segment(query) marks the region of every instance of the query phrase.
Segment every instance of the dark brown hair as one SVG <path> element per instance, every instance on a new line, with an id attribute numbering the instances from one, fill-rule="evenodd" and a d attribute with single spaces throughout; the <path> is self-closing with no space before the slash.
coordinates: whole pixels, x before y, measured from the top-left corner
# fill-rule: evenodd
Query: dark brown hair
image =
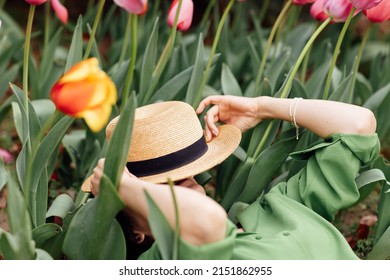
<path id="1" fill-rule="evenodd" d="M 154 241 L 151 237 L 145 235 L 145 239 L 141 243 L 137 240 L 137 236 L 134 232 L 134 220 L 128 215 L 123 211 L 121 211 L 117 214 L 116 219 L 120 225 L 124 234 L 126 242 L 126 259 L 131 260 L 139 259 L 138 258 L 141 254 L 150 248 Z"/>

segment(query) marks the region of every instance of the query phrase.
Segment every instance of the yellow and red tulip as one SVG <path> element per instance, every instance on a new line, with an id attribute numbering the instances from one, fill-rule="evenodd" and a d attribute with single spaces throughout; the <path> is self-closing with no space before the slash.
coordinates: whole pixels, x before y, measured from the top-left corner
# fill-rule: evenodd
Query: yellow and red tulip
<path id="1" fill-rule="evenodd" d="M 147 0 L 114 0 L 114 3 L 120 7 L 124 9 L 128 12 L 132 14 L 140 15 L 144 14 L 147 10 L 148 2 Z"/>
<path id="2" fill-rule="evenodd" d="M 50 96 L 56 107 L 60 111 L 70 116 L 78 118 L 83 118 L 91 130 L 96 132 L 102 129 L 107 123 L 111 113 L 112 107 L 116 102 L 117 94 L 116 87 L 108 75 L 100 69 L 96 58 L 90 58 L 79 63 L 74 66 L 62 77 L 55 84 L 51 91 Z"/>
<path id="3" fill-rule="evenodd" d="M 191 27 L 193 16 L 194 7 L 193 2 L 192 0 L 182 0 L 182 4 L 180 10 L 177 25 L 177 30 L 181 31 L 185 31 L 189 29 Z M 169 10 L 168 15 L 167 21 L 170 27 L 173 27 L 177 9 L 178 8 L 179 0 L 174 0 L 171 5 Z"/>

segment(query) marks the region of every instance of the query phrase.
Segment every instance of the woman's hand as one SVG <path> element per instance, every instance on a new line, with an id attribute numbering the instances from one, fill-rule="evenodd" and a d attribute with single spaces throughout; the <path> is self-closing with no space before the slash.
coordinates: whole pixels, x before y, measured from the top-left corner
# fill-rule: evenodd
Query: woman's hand
<path id="1" fill-rule="evenodd" d="M 90 184 L 91 182 L 91 191 L 94 196 L 97 196 L 99 192 L 101 177 L 102 179 L 103 173 L 105 160 L 103 157 L 101 160 L 100 158 L 96 166 L 93 170 L 93 175 L 92 173 Z M 121 178 L 121 184 L 128 178 L 136 178 L 136 176 L 135 176 L 128 171 L 125 167 Z"/>
<path id="2" fill-rule="evenodd" d="M 217 136 L 219 132 L 218 128 L 216 125 L 217 122 L 221 122 L 227 124 L 231 124 L 236 126 L 243 132 L 256 126 L 261 120 L 259 112 L 260 111 L 258 99 L 234 96 L 209 96 L 200 103 L 196 111 L 198 115 L 203 112 L 208 105 L 213 104 L 214 106 L 208 110 L 204 118 L 205 120 L 205 125 L 206 141 L 210 141 L 213 136 Z"/>

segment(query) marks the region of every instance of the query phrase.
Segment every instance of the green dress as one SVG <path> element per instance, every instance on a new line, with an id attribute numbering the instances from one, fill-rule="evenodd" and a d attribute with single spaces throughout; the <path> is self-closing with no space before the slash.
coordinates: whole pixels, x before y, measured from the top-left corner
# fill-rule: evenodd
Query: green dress
<path id="1" fill-rule="evenodd" d="M 321 143 L 306 150 L 290 154 L 295 159 L 307 160 L 305 167 L 287 181 L 278 184 L 266 194 L 247 207 L 236 217 L 245 232 L 239 233 L 235 224 L 228 220 L 227 225 L 226 237 L 222 240 L 214 243 L 198 246 L 191 245 L 183 240 L 179 241 L 179 259 L 185 259 L 249 260 L 272 259 L 284 260 L 297 259 L 301 260 L 316 259 L 324 260 L 357 259 L 344 237 L 331 223 L 337 211 L 350 206 L 359 199 L 359 194 L 355 182 L 355 178 L 361 166 L 368 163 L 378 155 L 379 149 L 379 141 L 377 135 L 353 135 L 337 133 L 332 135 Z M 158 242 L 155 242 L 150 249 L 141 255 L 139 259 L 161 259 Z"/>

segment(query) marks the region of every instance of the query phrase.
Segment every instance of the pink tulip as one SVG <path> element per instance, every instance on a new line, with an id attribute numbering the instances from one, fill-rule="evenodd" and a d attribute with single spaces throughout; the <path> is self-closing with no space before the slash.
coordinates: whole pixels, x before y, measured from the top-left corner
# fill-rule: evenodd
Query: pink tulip
<path id="1" fill-rule="evenodd" d="M 390 20 L 390 0 L 383 0 L 379 5 L 373 8 L 366 10 L 363 11 L 363 12 L 370 21 L 375 22 L 382 22 Z"/>
<path id="2" fill-rule="evenodd" d="M 115 4 L 124 9 L 128 12 L 132 14 L 140 15 L 144 14 L 147 10 L 148 2 L 147 0 L 114 0 Z"/>
<path id="3" fill-rule="evenodd" d="M 310 9 L 310 13 L 313 18 L 320 21 L 325 21 L 329 16 L 323 10 L 323 6 L 324 0 L 316 0 L 312 5 Z"/>
<path id="4" fill-rule="evenodd" d="M 14 159 L 11 153 L 1 148 L 0 149 L 0 157 L 3 161 L 5 163 L 9 163 L 13 162 Z"/>
<path id="5" fill-rule="evenodd" d="M 349 0 L 352 4 L 357 10 L 365 10 L 370 9 L 378 5 L 383 0 Z"/>
<path id="6" fill-rule="evenodd" d="M 328 14 L 331 18 L 332 17 L 334 22 L 345 22 L 348 17 L 353 7 L 353 6 L 350 1 L 346 0 L 324 0 L 323 8 L 324 12 Z"/>
<path id="7" fill-rule="evenodd" d="M 68 12 L 66 8 L 64 7 L 60 1 L 61 0 L 51 0 L 51 5 L 53 9 L 57 16 L 60 20 L 62 22 L 65 24 L 67 24 L 68 20 Z"/>
<path id="8" fill-rule="evenodd" d="M 317 0 L 293 0 L 293 4 L 296 5 L 303 5 L 315 2 Z"/>
<path id="9" fill-rule="evenodd" d="M 194 8 L 192 0 L 182 0 L 182 3 L 178 19 L 177 28 L 177 30 L 181 31 L 185 31 L 189 29 L 191 25 L 193 16 L 193 12 Z M 174 0 L 171 5 L 168 13 L 168 17 L 167 21 L 170 27 L 173 27 L 174 22 L 178 5 L 179 4 L 179 0 Z"/>
<path id="10" fill-rule="evenodd" d="M 25 0 L 26 2 L 32 5 L 40 5 L 48 1 L 49 0 Z"/>

